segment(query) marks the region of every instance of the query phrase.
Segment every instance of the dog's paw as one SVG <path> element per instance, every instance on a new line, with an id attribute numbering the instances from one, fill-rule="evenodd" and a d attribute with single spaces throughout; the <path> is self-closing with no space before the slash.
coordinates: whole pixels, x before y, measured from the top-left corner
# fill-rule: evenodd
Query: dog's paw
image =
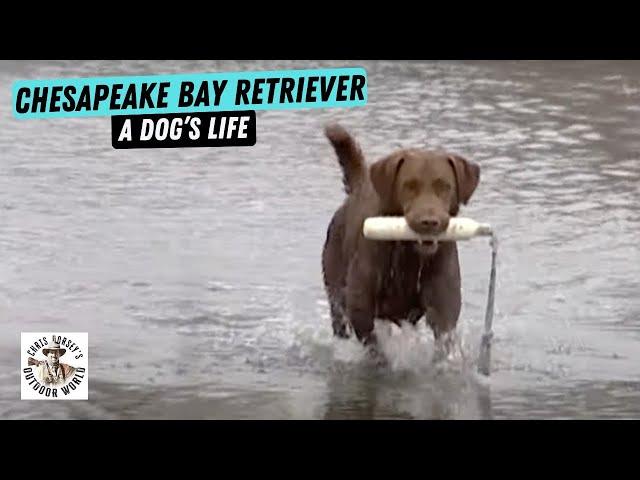
<path id="1" fill-rule="evenodd" d="M 351 333 L 352 335 L 351 329 L 349 324 L 341 321 L 333 321 L 332 326 L 334 335 L 340 338 L 347 339 L 351 338 Z"/>
<path id="2" fill-rule="evenodd" d="M 377 368 L 383 368 L 389 366 L 389 362 L 387 358 L 379 345 L 374 343 L 366 346 L 366 357 L 367 361 Z"/>
<path id="3" fill-rule="evenodd" d="M 460 335 L 455 331 L 451 331 L 443 335 L 435 341 L 435 346 L 433 358 L 433 363 L 440 363 L 457 361 L 459 359 L 465 362 L 466 358 Z"/>

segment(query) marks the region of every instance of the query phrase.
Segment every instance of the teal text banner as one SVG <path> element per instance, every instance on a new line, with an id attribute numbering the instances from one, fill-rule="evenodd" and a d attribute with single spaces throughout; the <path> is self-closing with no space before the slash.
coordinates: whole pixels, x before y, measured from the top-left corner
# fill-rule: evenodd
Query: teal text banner
<path id="1" fill-rule="evenodd" d="M 78 78 L 64 78 L 41 80 L 21 80 L 14 83 L 12 91 L 14 116 L 21 119 L 150 114 L 169 114 L 199 112 L 247 110 L 276 110 L 322 108 L 346 108 L 364 106 L 367 102 L 367 76 L 364 68 L 349 68 L 210 73 L 198 73 L 163 75 Z"/>

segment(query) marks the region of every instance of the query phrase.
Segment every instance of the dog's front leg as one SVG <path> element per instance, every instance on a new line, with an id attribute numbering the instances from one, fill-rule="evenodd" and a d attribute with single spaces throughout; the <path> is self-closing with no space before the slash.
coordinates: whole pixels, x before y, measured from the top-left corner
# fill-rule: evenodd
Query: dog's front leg
<path id="1" fill-rule="evenodd" d="M 362 256 L 356 255 L 349 267 L 347 278 L 346 300 L 347 310 L 347 315 L 358 340 L 367 345 L 375 343 L 374 329 L 376 274 L 374 269 L 370 267 L 370 263 L 365 261 Z"/>
<path id="2" fill-rule="evenodd" d="M 452 336 L 456 328 L 461 308 L 461 283 L 457 247 L 454 242 L 442 242 L 436 254 L 432 257 L 421 278 L 421 305 L 425 309 L 427 322 L 433 331 L 436 341 L 442 344 L 446 352 L 450 351 L 454 340 Z"/>

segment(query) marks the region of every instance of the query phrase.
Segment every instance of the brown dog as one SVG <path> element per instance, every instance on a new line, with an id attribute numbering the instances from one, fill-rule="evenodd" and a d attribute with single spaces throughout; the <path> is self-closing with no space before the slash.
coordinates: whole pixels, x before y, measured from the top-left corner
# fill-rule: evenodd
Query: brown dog
<path id="1" fill-rule="evenodd" d="M 413 149 L 399 150 L 367 167 L 361 150 L 349 133 L 338 125 L 330 125 L 324 131 L 334 148 L 343 172 L 343 182 L 347 197 L 330 222 L 322 256 L 324 282 L 329 301 L 334 335 L 347 338 L 351 327 L 360 341 L 367 345 L 375 342 L 374 319 L 385 319 L 398 323 L 404 319 L 414 324 L 424 315 L 437 340 L 455 329 L 461 308 L 461 287 L 458 254 L 455 242 L 398 242 L 369 240 L 364 237 L 362 231 L 364 220 L 372 216 L 404 216 L 410 227 L 418 233 L 435 234 L 446 230 L 450 217 L 457 215 L 460 205 L 468 202 L 479 182 L 480 172 L 479 166 L 457 155 L 442 152 Z"/>

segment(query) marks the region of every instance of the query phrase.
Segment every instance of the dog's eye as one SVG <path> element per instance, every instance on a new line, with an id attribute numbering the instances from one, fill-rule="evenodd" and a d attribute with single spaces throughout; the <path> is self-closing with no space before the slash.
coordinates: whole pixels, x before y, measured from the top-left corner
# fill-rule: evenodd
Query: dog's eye
<path id="1" fill-rule="evenodd" d="M 451 191 L 451 187 L 449 183 L 441 179 L 437 179 L 434 183 L 434 189 L 437 194 L 447 194 Z"/>
<path id="2" fill-rule="evenodd" d="M 419 186 L 417 181 L 414 179 L 404 182 L 403 188 L 408 191 L 413 192 L 417 191 Z"/>

